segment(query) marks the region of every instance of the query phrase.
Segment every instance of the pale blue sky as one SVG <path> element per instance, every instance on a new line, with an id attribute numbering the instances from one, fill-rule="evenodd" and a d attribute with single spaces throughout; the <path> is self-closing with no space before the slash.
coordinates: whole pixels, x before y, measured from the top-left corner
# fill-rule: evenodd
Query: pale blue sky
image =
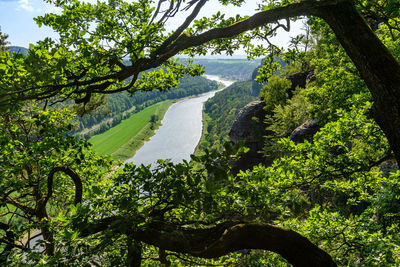
<path id="1" fill-rule="evenodd" d="M 50 28 L 45 27 L 39 28 L 33 20 L 34 17 L 47 13 L 57 11 L 54 7 L 40 0 L 0 0 L 0 23 L 1 31 L 8 34 L 11 45 L 28 47 L 30 43 L 34 43 L 48 36 L 53 38 L 57 37 Z M 252 15 L 257 7 L 257 1 L 251 0 L 240 8 L 231 6 L 227 7 L 222 6 L 215 0 L 211 0 L 203 9 L 199 17 L 210 15 L 219 10 L 228 15 L 242 14 L 243 15 Z M 289 38 L 287 33 L 281 32 L 275 40 L 276 43 L 281 46 L 285 46 Z M 184 14 L 182 16 L 170 21 L 170 25 L 179 24 L 184 18 Z M 292 25 L 294 32 L 298 32 L 301 25 Z"/>
<path id="2" fill-rule="evenodd" d="M 0 21 L 1 31 L 9 35 L 8 39 L 12 45 L 28 47 L 30 43 L 34 43 L 45 38 L 47 36 L 55 37 L 55 36 L 51 29 L 43 27 L 39 28 L 33 20 L 34 17 L 44 14 L 46 12 L 50 12 L 54 11 L 54 8 L 40 0 L 0 0 Z"/>

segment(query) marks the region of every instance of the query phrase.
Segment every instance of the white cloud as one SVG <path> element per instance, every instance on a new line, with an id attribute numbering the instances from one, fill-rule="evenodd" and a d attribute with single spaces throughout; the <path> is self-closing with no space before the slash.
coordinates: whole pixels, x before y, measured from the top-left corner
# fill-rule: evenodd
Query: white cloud
<path id="1" fill-rule="evenodd" d="M 61 14 L 62 10 L 62 8 L 58 7 L 48 4 L 47 3 L 43 9 L 40 10 L 43 14 L 44 13 L 50 13 Z M 44 11 L 44 12 L 41 11 L 43 11 L 44 8 Z"/>
<path id="2" fill-rule="evenodd" d="M 35 10 L 31 3 L 30 4 L 29 0 L 19 0 L 18 3 L 18 8 L 16 9 L 20 10 L 24 10 L 30 12 L 34 12 Z"/>

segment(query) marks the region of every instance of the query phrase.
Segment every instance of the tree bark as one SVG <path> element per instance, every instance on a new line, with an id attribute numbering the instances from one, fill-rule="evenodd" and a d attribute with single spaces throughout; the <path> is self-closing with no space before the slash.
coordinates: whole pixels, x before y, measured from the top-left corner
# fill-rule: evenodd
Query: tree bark
<path id="1" fill-rule="evenodd" d="M 53 182 L 55 173 L 60 171 L 65 173 L 66 174 L 71 178 L 74 183 L 75 187 L 75 194 L 74 205 L 78 205 L 77 204 L 82 202 L 82 195 L 83 190 L 81 178 L 79 176 L 74 170 L 69 167 L 62 166 L 58 166 L 58 167 L 53 168 L 50 172 L 48 176 L 47 187 L 47 194 L 43 202 L 44 210 L 47 203 L 51 197 L 53 193 Z"/>

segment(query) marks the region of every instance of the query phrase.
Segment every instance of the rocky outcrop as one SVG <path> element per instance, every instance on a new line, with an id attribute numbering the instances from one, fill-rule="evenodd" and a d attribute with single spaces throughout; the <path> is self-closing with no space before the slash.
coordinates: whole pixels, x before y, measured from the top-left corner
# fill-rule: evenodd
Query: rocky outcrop
<path id="1" fill-rule="evenodd" d="M 290 99 L 293 95 L 293 93 L 297 87 L 304 88 L 305 88 L 307 83 L 315 80 L 315 76 L 313 72 L 314 71 L 301 71 L 303 72 L 299 72 L 286 76 L 286 80 L 287 78 L 292 83 L 291 87 L 288 91 L 288 96 Z"/>
<path id="2" fill-rule="evenodd" d="M 384 177 L 389 177 L 389 175 L 391 172 L 395 172 L 395 171 L 399 170 L 399 168 L 398 164 L 394 161 L 388 161 L 390 160 L 386 161 L 385 161 L 380 164 L 379 169 L 382 173 Z"/>
<path id="3" fill-rule="evenodd" d="M 290 135 L 289 139 L 293 141 L 297 144 L 297 143 L 301 143 L 305 140 L 311 141 L 312 140 L 315 133 L 319 131 L 320 127 L 316 122 L 316 120 L 308 120 L 296 128 Z"/>
<path id="4" fill-rule="evenodd" d="M 263 101 L 255 101 L 246 105 L 238 114 L 233 124 L 229 133 L 229 137 L 232 143 L 236 144 L 240 141 L 244 141 L 246 148 L 247 146 L 250 150 L 237 161 L 232 162 L 232 172 L 235 174 L 242 170 L 248 169 L 260 163 L 264 163 L 264 160 L 262 152 L 263 142 L 263 137 L 266 133 L 265 132 L 266 125 L 263 123 L 266 114 L 264 107 L 265 105 Z"/>
<path id="5" fill-rule="evenodd" d="M 251 79 L 252 79 L 252 88 L 251 95 L 254 96 L 259 96 L 261 90 L 263 86 L 264 85 L 260 83 L 255 80 L 255 79 L 259 74 L 258 70 L 260 69 L 262 65 L 260 65 L 253 71 Z"/>
<path id="6" fill-rule="evenodd" d="M 397 196 L 398 196 L 400 192 L 396 186 L 389 186 L 384 184 L 383 182 L 382 187 L 382 192 L 391 192 L 391 194 L 386 193 L 384 198 L 380 197 L 380 205 L 382 205 L 382 209 L 379 209 L 372 218 L 376 220 L 378 224 L 385 226 L 393 225 L 393 224 L 398 222 L 400 218 L 398 212 L 400 209 L 400 201 Z M 399 166 L 395 160 L 388 160 L 383 162 L 379 165 L 379 169 L 384 177 L 389 177 L 391 173 L 399 170 Z"/>
<path id="7" fill-rule="evenodd" d="M 240 141 L 244 141 L 246 147 L 250 149 L 246 154 L 242 155 L 241 159 L 235 162 L 232 162 L 232 172 L 235 174 L 242 170 L 247 170 L 260 163 L 269 164 L 271 160 L 266 159 L 263 154 L 264 136 L 273 134 L 273 132 L 266 130 L 267 126 L 264 122 L 266 114 L 264 101 L 255 101 L 246 105 L 238 114 L 233 124 L 229 133 L 229 137 L 232 143 L 236 144 Z M 290 139 L 297 143 L 304 142 L 304 140 L 311 140 L 313 136 L 320 128 L 316 123 L 316 121 L 309 120 L 294 130 L 290 136 Z M 290 99 L 292 96 L 294 91 L 297 87 L 304 88 L 308 82 L 315 79 L 314 73 L 311 71 L 305 71 L 303 72 L 295 73 L 285 77 L 293 83 L 288 93 Z M 252 95 L 258 96 L 263 85 L 254 80 L 258 73 L 260 66 L 254 70 L 252 76 L 253 80 L 252 87 Z"/>

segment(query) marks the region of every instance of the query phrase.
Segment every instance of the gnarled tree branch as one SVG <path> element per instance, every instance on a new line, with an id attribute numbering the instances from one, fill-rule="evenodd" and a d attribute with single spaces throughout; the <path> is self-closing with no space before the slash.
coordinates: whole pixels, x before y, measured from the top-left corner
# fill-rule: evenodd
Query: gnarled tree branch
<path id="1" fill-rule="evenodd" d="M 195 257 L 208 258 L 215 258 L 220 257 L 232 252 L 247 249 L 261 249 L 275 252 L 279 254 L 295 266 L 336 266 L 331 257 L 324 251 L 315 245 L 305 237 L 293 231 L 269 224 L 264 224 L 229 221 L 210 228 L 200 229 L 181 227 L 171 224 L 160 222 L 152 223 L 141 229 L 133 229 L 131 235 L 136 241 L 140 241 L 157 247 L 161 249 L 181 253 L 189 254 Z M 129 224 L 131 220 L 120 217 L 110 217 L 93 224 L 89 224 L 86 228 L 81 231 L 81 236 L 88 236 L 112 228 L 112 225 Z M 113 229 L 118 232 L 120 228 Z"/>
<path id="2" fill-rule="evenodd" d="M 54 176 L 56 172 L 62 172 L 66 174 L 71 178 L 74 183 L 75 187 L 75 195 L 74 204 L 76 205 L 82 201 L 82 194 L 83 190 L 82 186 L 82 182 L 78 174 L 73 170 L 69 167 L 62 166 L 58 166 L 58 167 L 53 168 L 50 172 L 48 176 L 47 189 L 47 194 L 44 200 L 43 205 L 45 206 L 50 198 L 51 198 L 53 191 L 53 184 Z"/>

